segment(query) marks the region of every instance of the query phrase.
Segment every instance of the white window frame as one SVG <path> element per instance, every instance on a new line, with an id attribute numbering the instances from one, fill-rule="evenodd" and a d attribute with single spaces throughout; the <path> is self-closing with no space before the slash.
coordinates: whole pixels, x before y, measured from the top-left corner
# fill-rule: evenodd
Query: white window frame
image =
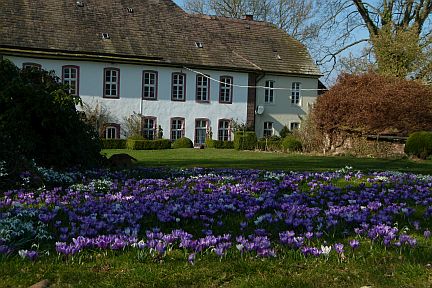
<path id="1" fill-rule="evenodd" d="M 294 82 L 292 83 L 291 96 L 291 103 L 296 105 L 300 105 L 301 103 L 301 82 Z"/>
<path id="2" fill-rule="evenodd" d="M 198 118 L 200 119 L 195 119 L 195 131 L 194 144 L 197 145 L 201 145 L 205 144 L 205 141 L 207 137 L 209 125 L 209 120 L 204 118 Z M 200 123 L 201 127 L 196 124 Z M 206 126 L 202 126 L 203 122 L 205 125 Z"/>
<path id="3" fill-rule="evenodd" d="M 79 96 L 79 66 L 67 65 L 62 67 L 62 73 L 63 83 L 68 85 L 68 93 L 75 96 Z M 74 73 L 75 73 L 75 77 L 72 77 Z"/>
<path id="4" fill-rule="evenodd" d="M 221 141 L 230 141 L 231 139 L 231 120 L 227 119 L 220 119 L 218 122 L 218 140 Z"/>
<path id="5" fill-rule="evenodd" d="M 171 100 L 174 101 L 185 101 L 186 93 L 186 74 L 182 73 L 173 73 L 172 76 L 172 91 Z"/>
<path id="6" fill-rule="evenodd" d="M 116 68 L 105 68 L 104 71 L 104 85 L 103 89 L 104 89 L 103 97 L 106 98 L 120 98 L 120 88 L 119 90 L 120 84 L 120 69 Z"/>
<path id="7" fill-rule="evenodd" d="M 171 118 L 170 125 L 170 140 L 174 141 L 180 138 L 184 137 L 185 133 L 185 119 L 183 118 L 178 117 L 174 118 Z M 179 127 L 180 125 L 180 129 Z"/>
<path id="8" fill-rule="evenodd" d="M 157 96 L 158 90 L 157 92 L 158 78 L 158 72 L 156 71 L 143 71 L 142 86 L 142 99 L 147 100 L 157 100 Z"/>
<path id="9" fill-rule="evenodd" d="M 117 139 L 118 132 L 117 129 L 119 128 L 112 126 L 107 126 L 105 129 L 105 139 Z M 114 132 L 114 136 L 113 134 Z"/>
<path id="10" fill-rule="evenodd" d="M 265 83 L 265 87 L 266 87 L 264 91 L 264 102 L 268 104 L 273 104 L 274 102 L 274 82 L 276 81 L 270 80 L 266 80 Z"/>
<path id="11" fill-rule="evenodd" d="M 267 121 L 265 123 L 264 121 L 263 132 L 263 137 L 270 137 L 274 135 L 273 122 Z"/>
<path id="12" fill-rule="evenodd" d="M 146 116 L 142 118 L 142 131 L 143 135 L 146 140 L 155 140 L 157 137 L 157 118 L 155 117 L 150 116 Z M 150 127 L 150 121 L 152 121 L 152 125 Z"/>
<path id="13" fill-rule="evenodd" d="M 232 102 L 233 86 L 233 77 L 231 76 L 221 76 L 220 79 L 220 90 L 219 101 L 220 103 L 224 103 L 231 104 Z"/>
<path id="14" fill-rule="evenodd" d="M 196 101 L 199 102 L 210 102 L 210 97 L 209 99 L 210 91 L 210 83 L 209 76 L 205 75 L 197 75 L 196 80 Z"/>
<path id="15" fill-rule="evenodd" d="M 292 131 L 296 130 L 300 128 L 300 122 L 291 122 L 290 125 L 290 131 Z M 297 127 L 294 127 L 295 126 Z"/>

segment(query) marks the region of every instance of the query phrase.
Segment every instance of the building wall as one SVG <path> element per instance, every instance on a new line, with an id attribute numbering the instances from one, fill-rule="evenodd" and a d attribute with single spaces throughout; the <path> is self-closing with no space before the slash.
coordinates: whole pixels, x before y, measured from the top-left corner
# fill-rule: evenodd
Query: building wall
<path id="1" fill-rule="evenodd" d="M 79 94 L 83 101 L 92 106 L 100 104 L 106 107 L 114 117 L 114 122 L 123 125 L 125 119 L 135 112 L 147 116 L 157 117 L 157 123 L 163 130 L 163 138 L 170 138 L 170 118 L 175 117 L 185 118 L 185 136 L 193 140 L 194 138 L 195 119 L 202 118 L 208 119 L 213 134 L 213 138 L 217 140 L 218 119 L 233 119 L 238 122 L 246 123 L 247 101 L 247 88 L 233 87 L 233 104 L 225 104 L 219 103 L 219 82 L 210 81 L 210 103 L 197 103 L 195 99 L 196 87 L 196 73 L 181 68 L 108 63 L 84 61 L 75 61 L 29 58 L 6 56 L 19 67 L 28 62 L 40 64 L 44 70 L 54 70 L 57 76 L 61 77 L 63 65 L 75 65 L 80 67 L 80 81 Z M 106 67 L 120 68 L 120 99 L 109 99 L 103 98 L 103 74 Z M 142 74 L 144 70 L 158 71 L 158 100 L 142 100 Z M 173 72 L 181 72 L 186 74 L 186 102 L 171 101 L 171 82 Z M 226 71 L 198 70 L 219 81 L 220 76 L 232 76 L 234 84 L 244 86 L 248 85 L 248 74 Z"/>
<path id="2" fill-rule="evenodd" d="M 225 104 L 219 103 L 219 83 L 215 81 L 210 81 L 210 103 L 199 103 L 195 101 L 196 87 L 196 73 L 182 68 L 109 63 L 85 61 L 74 61 L 51 59 L 41 59 L 10 56 L 4 56 L 21 68 L 24 63 L 34 63 L 41 64 L 44 70 L 54 70 L 57 76 L 61 77 L 63 65 L 74 65 L 80 67 L 80 80 L 79 94 L 83 101 L 91 106 L 102 105 L 113 115 L 113 122 L 119 124 L 124 128 L 124 120 L 135 112 L 144 116 L 157 117 L 157 123 L 163 130 L 163 138 L 170 138 L 170 119 L 176 117 L 185 118 L 185 136 L 193 140 L 195 135 L 195 119 L 203 118 L 208 119 L 214 140 L 218 137 L 218 119 L 232 119 L 239 123 L 247 123 L 248 99 L 248 87 L 233 87 L 233 104 Z M 318 78 L 293 77 L 267 74 L 258 80 L 257 86 L 264 86 L 267 80 L 274 80 L 274 88 L 287 88 L 283 90 L 274 89 L 274 103 L 268 103 L 264 102 L 265 88 L 256 88 L 256 107 L 263 106 L 265 111 L 260 115 L 255 113 L 255 130 L 258 137 L 263 137 L 264 122 L 272 122 L 274 134 L 278 135 L 284 125 L 290 126 L 292 122 L 300 122 L 300 118 L 306 115 L 310 105 L 316 100 L 318 83 Z M 111 99 L 103 98 L 103 80 L 104 68 L 120 68 L 120 99 Z M 144 70 L 158 71 L 158 100 L 142 100 L 142 74 Z M 186 74 L 186 102 L 171 101 L 172 73 L 181 72 Z M 219 80 L 220 76 L 232 76 L 235 85 L 248 86 L 249 74 L 245 73 L 227 71 L 205 70 L 198 70 L 214 79 Z M 291 86 L 293 82 L 300 82 L 302 90 L 299 105 L 291 103 Z M 249 121 L 253 122 L 253 115 L 249 115 Z M 121 137 L 125 136 L 122 130 Z"/>
<path id="3" fill-rule="evenodd" d="M 256 106 L 264 106 L 264 112 L 260 115 L 256 113 L 255 122 L 255 130 L 259 138 L 263 136 L 264 122 L 273 122 L 273 131 L 275 135 L 279 135 L 279 131 L 286 125 L 290 128 L 291 123 L 301 123 L 301 117 L 306 116 L 312 103 L 316 101 L 317 94 L 318 78 L 295 77 L 283 76 L 266 74 L 263 78 L 259 79 L 257 86 L 265 86 L 266 80 L 274 81 L 274 88 L 284 88 L 282 89 L 273 89 L 273 95 L 274 99 L 273 103 L 265 103 L 265 89 L 261 88 L 257 88 L 257 93 Z M 295 104 L 291 103 L 291 90 L 293 81 L 301 83 L 300 98 L 300 104 Z"/>

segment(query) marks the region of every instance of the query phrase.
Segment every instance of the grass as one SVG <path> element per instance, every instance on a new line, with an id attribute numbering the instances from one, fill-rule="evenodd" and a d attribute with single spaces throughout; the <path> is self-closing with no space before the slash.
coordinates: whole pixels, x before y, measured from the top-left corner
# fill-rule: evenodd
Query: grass
<path id="1" fill-rule="evenodd" d="M 80 254 L 73 259 L 60 259 L 56 255 L 42 256 L 36 263 L 20 259 L 19 256 L 5 257 L 0 256 L 0 287 L 27 287 L 43 279 L 48 279 L 51 287 L 360 287 L 364 286 L 379 287 L 432 287 L 432 244 L 423 240 L 418 249 L 411 253 L 400 253 L 382 248 L 362 247 L 354 259 L 348 252 L 346 259 L 342 260 L 334 256 L 327 259 L 310 257 L 306 258 L 290 254 L 274 259 L 241 259 L 230 255 L 222 261 L 212 256 L 205 256 L 193 265 L 188 264 L 185 260 L 174 257 L 164 262 L 144 261 L 138 259 L 136 253 L 130 250 L 123 252 L 106 252 L 91 251 Z M 319 171 L 337 169 L 348 165 L 360 170 L 393 170 L 428 174 L 432 173 L 432 161 L 417 162 L 406 159 L 374 159 L 343 157 L 327 157 L 243 151 L 206 149 L 177 149 L 157 151 L 103 150 L 107 156 L 117 153 L 127 153 L 138 159 L 138 165 L 153 167 L 167 166 L 176 167 L 253 168 L 275 170 Z"/>
<path id="2" fill-rule="evenodd" d="M 112 252 L 107 256 L 86 254 L 87 258 L 81 262 L 77 259 L 64 261 L 51 256 L 34 263 L 16 258 L 0 261 L 0 287 L 27 287 L 42 279 L 49 279 L 52 287 L 360 287 L 369 285 L 373 287 L 430 287 L 432 283 L 432 272 L 426 265 L 426 261 L 418 261 L 413 258 L 419 255 L 399 255 L 395 253 L 379 250 L 372 253 L 362 253 L 363 257 L 355 260 L 349 258 L 343 261 L 338 261 L 335 257 L 328 260 L 312 258 L 290 257 L 274 259 L 226 259 L 222 261 L 208 256 L 192 265 L 188 264 L 183 260 L 171 259 L 165 262 L 159 263 L 148 261 L 142 262 L 138 260 L 135 254 L 131 252 L 119 253 Z M 430 247 L 427 255 L 431 255 Z"/>
<path id="3" fill-rule="evenodd" d="M 355 169 L 364 171 L 369 170 L 387 170 L 418 173 L 425 174 L 432 174 L 432 161 L 415 161 L 407 159 L 383 159 L 367 158 L 320 156 L 313 156 L 298 154 L 272 153 L 268 152 L 242 151 L 218 149 L 181 149 L 159 150 L 112 150 L 101 151 L 108 157 L 117 153 L 127 153 L 138 160 L 138 165 L 149 167 L 159 167 L 163 166 L 184 168 L 189 167 L 227 168 L 281 170 L 296 171 L 325 171 L 339 169 L 346 166 L 351 166 Z"/>

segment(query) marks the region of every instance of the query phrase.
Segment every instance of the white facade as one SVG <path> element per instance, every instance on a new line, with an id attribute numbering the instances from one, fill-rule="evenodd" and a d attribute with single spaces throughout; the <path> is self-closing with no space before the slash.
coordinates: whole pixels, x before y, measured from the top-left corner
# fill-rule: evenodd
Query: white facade
<path id="1" fill-rule="evenodd" d="M 91 106 L 102 104 L 114 117 L 114 122 L 122 126 L 125 118 L 131 116 L 134 112 L 147 117 L 156 117 L 156 126 L 160 125 L 163 130 L 163 138 L 170 138 L 171 118 L 184 118 L 184 136 L 193 140 L 195 136 L 195 119 L 208 119 L 208 130 L 212 132 L 213 139 L 217 139 L 218 124 L 220 119 L 233 119 L 238 122 L 242 123 L 246 122 L 247 96 L 247 88 L 232 87 L 232 104 L 219 103 L 219 82 L 211 80 L 209 89 L 210 93 L 209 103 L 196 102 L 196 73 L 180 68 L 108 63 L 84 61 L 73 61 L 49 59 L 42 59 L 7 56 L 17 67 L 22 67 L 24 63 L 36 63 L 41 65 L 44 70 L 54 70 L 57 76 L 62 77 L 62 67 L 70 65 L 79 67 L 79 95 L 83 101 Z M 116 68 L 120 70 L 119 99 L 113 99 L 103 98 L 104 74 L 104 68 Z M 142 91 L 143 71 L 156 71 L 158 75 L 157 92 L 157 100 L 142 100 Z M 186 74 L 186 97 L 184 101 L 171 101 L 172 73 L 181 73 Z M 198 70 L 214 79 L 219 80 L 221 76 L 228 76 L 232 77 L 234 85 L 246 86 L 248 82 L 248 74 L 228 71 Z"/>
<path id="2" fill-rule="evenodd" d="M 44 70 L 55 71 L 56 75 L 62 78 L 62 66 L 79 66 L 79 95 L 83 101 L 93 107 L 98 104 L 104 106 L 113 117 L 113 123 L 120 125 L 122 132 L 119 136 L 126 137 L 123 131 L 125 119 L 136 113 L 155 120 L 152 124 L 163 129 L 163 138 L 171 139 L 171 129 L 172 119 L 184 119 L 182 127 L 184 136 L 196 141 L 196 130 L 197 120 L 207 119 L 207 136 L 211 131 L 213 139 L 218 140 L 219 121 L 225 119 L 232 119 L 239 123 L 246 123 L 247 119 L 248 81 L 248 73 L 197 69 L 202 73 L 211 77 L 209 88 L 210 98 L 208 103 L 196 102 L 197 80 L 197 73 L 186 69 L 171 67 L 153 66 L 85 61 L 72 61 L 56 59 L 43 59 L 12 56 L 5 56 L 19 67 L 26 63 L 33 63 L 40 64 Z M 269 99 L 268 89 L 256 88 L 256 107 L 263 106 L 263 113 L 255 113 L 255 130 L 259 139 L 264 136 L 264 127 L 268 128 L 271 122 L 272 135 L 278 135 L 284 124 L 293 129 L 308 112 L 309 106 L 315 101 L 317 94 L 318 78 L 313 78 L 266 74 L 258 80 L 257 86 L 266 86 L 266 81 L 271 81 L 273 85 L 272 99 Z M 119 69 L 119 99 L 104 98 L 104 68 L 112 68 Z M 143 71 L 150 71 L 157 72 L 157 100 L 143 100 Z M 172 101 L 172 77 L 173 73 L 185 73 L 186 80 L 185 101 Z M 232 94 L 232 103 L 219 103 L 220 85 L 219 80 L 221 76 L 231 76 L 233 81 Z M 293 83 L 299 83 L 298 103 L 292 103 Z"/>
<path id="3" fill-rule="evenodd" d="M 318 78 L 286 76 L 267 74 L 258 81 L 257 86 L 266 86 L 267 81 L 273 82 L 273 96 L 268 91 L 266 100 L 266 90 L 271 90 L 261 88 L 257 89 L 256 105 L 263 107 L 263 114 L 256 114 L 255 123 L 255 130 L 259 139 L 264 136 L 264 128 L 266 122 L 272 123 L 272 131 L 273 135 L 279 135 L 279 131 L 286 125 L 290 129 L 300 124 L 302 119 L 309 111 L 310 106 L 316 101 L 318 82 Z M 298 104 L 295 98 L 294 92 L 298 92 Z M 293 86 L 293 83 L 297 83 L 298 86 Z M 296 90 L 297 87 L 300 89 Z"/>

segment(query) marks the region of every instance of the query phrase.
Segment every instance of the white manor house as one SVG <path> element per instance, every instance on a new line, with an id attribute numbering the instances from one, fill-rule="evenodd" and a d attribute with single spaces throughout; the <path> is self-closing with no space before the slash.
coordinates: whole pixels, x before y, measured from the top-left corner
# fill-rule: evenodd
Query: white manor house
<path id="1" fill-rule="evenodd" d="M 80 96 L 84 102 L 90 105 L 103 105 L 113 116 L 113 120 L 102 129 L 101 136 L 107 138 L 121 138 L 125 118 L 135 113 L 142 116 L 142 127 L 144 136 L 149 139 L 156 137 L 158 128 L 162 128 L 164 138 L 175 139 L 185 136 L 193 140 L 196 146 L 202 144 L 209 135 L 218 140 L 231 140 L 232 120 L 245 124 L 254 129 L 258 137 L 277 135 L 285 124 L 291 129 L 299 128 L 301 117 L 307 113 L 310 105 L 316 98 L 321 74 L 305 47 L 281 30 L 268 23 L 256 21 L 250 15 L 241 20 L 213 16 L 188 14 L 170 0 L 10 0 L 1 0 L 0 5 L 0 23 L 7 23 L 0 25 L 0 58 L 9 59 L 19 67 L 35 66 L 54 71 L 70 88 L 70 93 Z"/>

